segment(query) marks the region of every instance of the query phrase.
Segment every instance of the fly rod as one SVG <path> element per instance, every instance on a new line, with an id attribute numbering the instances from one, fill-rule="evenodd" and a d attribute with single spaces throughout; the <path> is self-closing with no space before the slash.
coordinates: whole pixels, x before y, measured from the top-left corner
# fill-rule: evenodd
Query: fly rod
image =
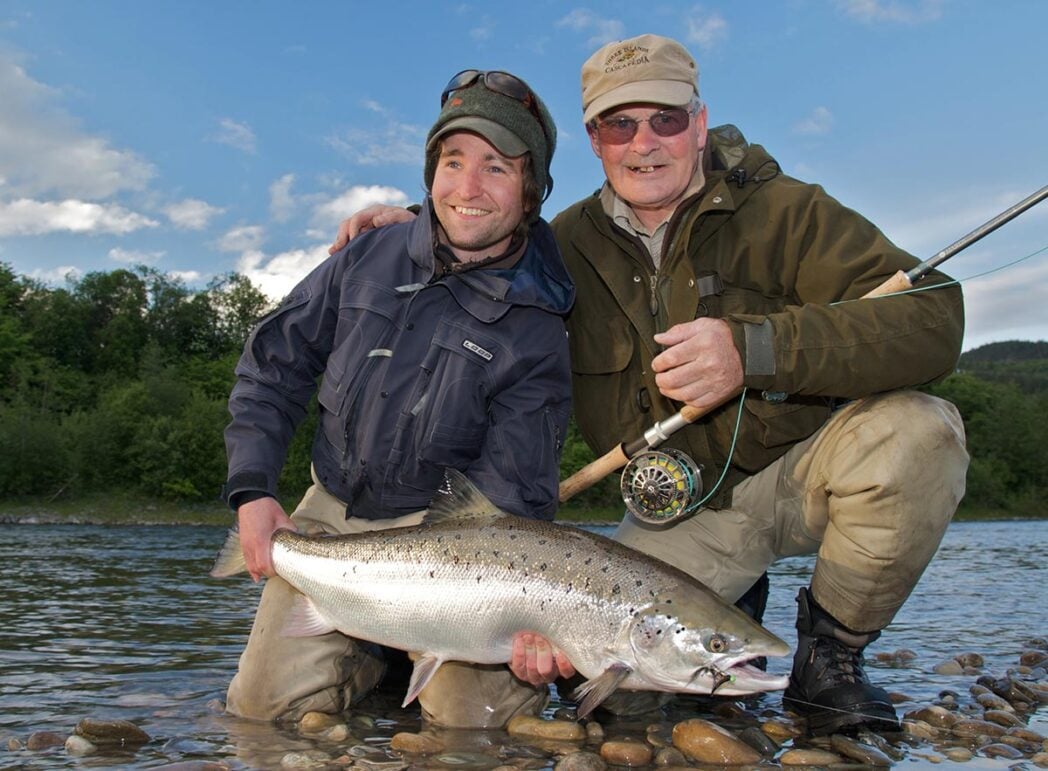
<path id="1" fill-rule="evenodd" d="M 564 502 L 624 466 L 636 454 L 658 446 L 672 434 L 738 395 L 742 391 L 737 391 L 710 408 L 684 407 L 676 414 L 651 426 L 642 436 L 630 442 L 621 443 L 604 455 L 590 463 L 559 484 L 559 501 Z M 899 271 L 860 299 L 882 296 L 909 290 L 915 282 L 930 272 L 936 267 L 1048 197 L 1048 185 L 1002 212 L 909 271 Z"/>

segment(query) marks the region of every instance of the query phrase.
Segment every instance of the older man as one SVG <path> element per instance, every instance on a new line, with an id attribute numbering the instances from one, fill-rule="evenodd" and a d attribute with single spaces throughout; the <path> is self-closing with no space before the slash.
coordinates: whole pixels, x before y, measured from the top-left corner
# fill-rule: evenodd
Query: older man
<path id="1" fill-rule="evenodd" d="M 699 98 L 697 65 L 684 46 L 663 36 L 645 35 L 605 45 L 582 68 L 582 118 L 607 180 L 598 191 L 559 214 L 551 224 L 579 293 L 569 321 L 575 417 L 586 441 L 600 455 L 689 405 L 708 412 L 664 443 L 692 457 L 707 485 L 705 504 L 689 517 L 658 526 L 625 518 L 615 535 L 621 541 L 682 568 L 732 602 L 744 597 L 777 558 L 817 553 L 812 581 L 798 593 L 797 648 L 785 704 L 808 717 L 810 731 L 820 734 L 859 728 L 895 729 L 898 721 L 887 693 L 867 680 L 862 650 L 891 622 L 928 565 L 963 494 L 967 460 L 961 418 L 948 402 L 911 390 L 949 375 L 959 355 L 963 324 L 962 294 L 956 286 L 876 299 L 858 299 L 895 273 L 918 263 L 865 219 L 813 186 L 784 175 L 774 158 L 731 125 L 708 130 L 706 108 Z M 340 235 L 351 233 L 369 218 L 346 222 Z M 923 282 L 930 287 L 948 278 L 935 272 Z M 759 616 L 764 601 L 747 602 Z"/>
<path id="2" fill-rule="evenodd" d="M 286 619 L 293 614 L 294 590 L 272 571 L 270 536 L 281 527 L 333 535 L 417 524 L 450 467 L 464 471 L 499 507 L 525 517 L 552 518 L 556 507 L 559 456 L 570 409 L 570 381 L 564 319 L 575 293 L 549 228 L 539 217 L 555 143 L 555 127 L 544 105 L 524 82 L 507 73 L 470 70 L 457 74 L 447 86 L 426 145 L 424 214 L 414 222 L 367 234 L 317 267 L 251 335 L 238 366 L 226 437 L 229 464 L 227 496 L 237 515 L 247 566 L 253 576 L 269 575 L 246 648 L 228 692 L 227 710 L 252 719 L 298 718 L 307 711 L 338 712 L 370 693 L 386 667 L 380 652 L 337 632 L 311 637 L 285 637 Z M 515 678 L 506 667 L 478 667 L 453 662 L 443 665 L 419 696 L 424 714 L 432 723 L 456 727 L 500 727 L 512 714 L 542 710 L 549 690 Z M 320 422 L 311 453 L 314 483 L 289 519 L 275 497 L 276 485 L 291 437 L 316 391 Z"/>

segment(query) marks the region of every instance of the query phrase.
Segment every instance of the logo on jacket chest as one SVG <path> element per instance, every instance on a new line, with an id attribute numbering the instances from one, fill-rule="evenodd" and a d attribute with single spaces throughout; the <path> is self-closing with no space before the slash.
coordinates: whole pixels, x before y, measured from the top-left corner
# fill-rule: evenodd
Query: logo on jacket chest
<path id="1" fill-rule="evenodd" d="M 487 361 L 491 361 L 493 357 L 493 354 L 477 344 L 468 339 L 465 339 L 462 344 L 463 347 Z"/>

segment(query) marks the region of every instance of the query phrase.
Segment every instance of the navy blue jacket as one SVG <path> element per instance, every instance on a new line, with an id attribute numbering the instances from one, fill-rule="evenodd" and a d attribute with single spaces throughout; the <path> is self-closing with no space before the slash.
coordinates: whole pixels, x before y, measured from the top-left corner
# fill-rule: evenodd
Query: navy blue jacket
<path id="1" fill-rule="evenodd" d="M 436 276 L 429 201 L 416 221 L 366 232 L 312 271 L 251 334 L 236 369 L 238 379 L 228 402 L 232 420 L 224 433 L 229 461 L 226 497 L 247 491 L 274 493 L 292 434 L 303 418 L 320 376 L 319 423 L 311 457 L 318 480 L 331 494 L 347 503 L 347 515 L 375 519 L 394 517 L 426 508 L 442 481 L 445 466 L 460 469 L 499 507 L 522 516 L 551 519 L 556 511 L 560 452 L 570 411 L 570 371 L 564 317 L 574 299 L 574 288 L 546 222 L 531 225 L 527 250 L 513 269 L 478 269 Z"/>

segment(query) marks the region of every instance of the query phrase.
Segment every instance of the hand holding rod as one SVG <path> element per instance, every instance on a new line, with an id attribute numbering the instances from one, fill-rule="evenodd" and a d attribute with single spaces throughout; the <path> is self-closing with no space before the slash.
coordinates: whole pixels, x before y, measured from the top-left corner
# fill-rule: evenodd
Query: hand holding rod
<path id="1" fill-rule="evenodd" d="M 639 438 L 628 443 L 622 443 L 560 483 L 559 490 L 559 500 L 563 503 L 578 493 L 592 486 L 605 477 L 621 468 L 636 454 L 659 445 L 673 433 L 742 392 L 738 391 L 721 402 L 707 409 L 685 406 L 675 415 L 656 423 Z M 861 299 L 881 296 L 910 289 L 915 282 L 939 265 L 1025 211 L 1048 197 L 1048 185 L 1039 190 L 993 218 L 909 271 L 899 271 L 880 285 L 866 294 Z"/>

